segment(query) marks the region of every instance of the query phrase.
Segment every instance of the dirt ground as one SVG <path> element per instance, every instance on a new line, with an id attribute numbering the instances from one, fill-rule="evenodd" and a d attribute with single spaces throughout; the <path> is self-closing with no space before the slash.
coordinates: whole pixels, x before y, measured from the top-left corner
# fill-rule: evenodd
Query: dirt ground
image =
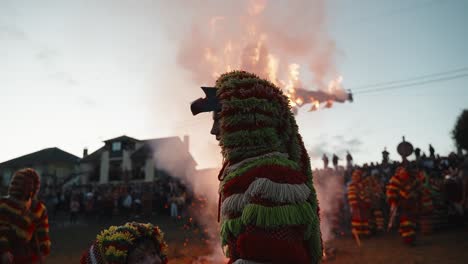
<path id="1" fill-rule="evenodd" d="M 336 249 L 336 256 L 332 259 L 325 262 L 330 264 L 379 263 L 423 264 L 428 263 L 461 263 L 468 263 L 468 227 L 443 231 L 427 236 L 419 236 L 416 246 L 409 247 L 402 244 L 397 234 L 386 234 L 361 241 L 363 245 L 359 248 L 352 237 L 344 237 L 328 242 L 327 247 Z M 80 255 L 90 244 L 100 230 L 112 224 L 116 225 L 124 223 L 123 219 L 116 219 L 111 222 L 99 224 L 95 222 L 88 224 L 80 223 L 74 225 L 51 223 L 51 237 L 53 245 L 51 256 L 47 259 L 47 263 L 55 264 L 64 263 L 70 264 L 79 262 Z M 197 228 L 192 228 L 189 232 L 183 221 L 177 222 L 165 217 L 151 219 L 152 223 L 160 226 L 166 234 L 166 239 L 170 247 L 169 258 L 171 264 L 191 263 L 200 256 L 210 254 L 210 250 Z"/>

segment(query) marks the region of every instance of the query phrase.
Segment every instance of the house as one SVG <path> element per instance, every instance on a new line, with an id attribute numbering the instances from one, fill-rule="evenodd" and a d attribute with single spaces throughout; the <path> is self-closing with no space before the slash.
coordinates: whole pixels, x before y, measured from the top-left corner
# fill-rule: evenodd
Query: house
<path id="1" fill-rule="evenodd" d="M 14 172 L 17 170 L 24 168 L 33 168 L 40 174 L 42 185 L 52 185 L 61 184 L 78 173 L 80 158 L 74 155 L 55 147 L 53 148 L 48 148 L 0 163 L 0 169 L 1 185 L 6 186 L 8 185 Z"/>
<path id="2" fill-rule="evenodd" d="M 194 173 L 197 164 L 189 151 L 189 137 L 185 135 L 183 141 L 178 137 L 171 137 L 141 140 L 130 137 L 126 135 L 104 141 L 104 146 L 87 156 L 87 150 L 84 151 L 84 156 L 80 164 L 80 174 L 81 184 L 96 183 L 101 184 L 123 182 L 151 182 L 159 178 L 173 176 L 180 178 L 188 177 Z"/>

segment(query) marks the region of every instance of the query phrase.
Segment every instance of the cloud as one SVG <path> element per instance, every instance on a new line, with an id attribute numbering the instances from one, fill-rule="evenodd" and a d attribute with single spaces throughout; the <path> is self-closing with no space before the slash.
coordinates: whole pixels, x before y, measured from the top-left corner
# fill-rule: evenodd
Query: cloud
<path id="1" fill-rule="evenodd" d="M 321 135 L 312 142 L 317 142 L 307 148 L 311 159 L 320 159 L 324 153 L 329 156 L 335 154 L 343 160 L 348 150 L 351 154 L 360 152 L 362 147 L 363 143 L 360 139 L 355 137 L 351 138 L 348 138 L 342 135 L 339 135 L 331 137 L 325 135 Z"/>
<path id="2" fill-rule="evenodd" d="M 49 62 L 53 62 L 59 56 L 59 52 L 56 50 L 48 48 L 43 48 L 37 52 L 36 57 L 39 60 L 47 63 Z"/>
<path id="3" fill-rule="evenodd" d="M 18 28 L 14 26 L 3 23 L 0 20 L 0 39 L 5 39 L 24 40 L 28 40 L 28 38 L 25 32 Z"/>
<path id="4" fill-rule="evenodd" d="M 73 77 L 70 73 L 63 71 L 59 71 L 49 75 L 49 77 L 56 80 L 64 83 L 70 86 L 75 86 L 81 84 L 77 80 L 73 78 Z"/>
<path id="5" fill-rule="evenodd" d="M 79 96 L 78 102 L 84 106 L 88 108 L 95 107 L 97 106 L 97 102 L 91 98 L 90 97 L 82 96 L 80 98 Z"/>

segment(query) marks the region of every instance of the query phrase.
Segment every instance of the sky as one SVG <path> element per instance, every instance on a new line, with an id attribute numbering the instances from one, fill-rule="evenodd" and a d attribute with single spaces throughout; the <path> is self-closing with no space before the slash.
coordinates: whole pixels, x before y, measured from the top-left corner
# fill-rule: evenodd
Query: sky
<path id="1" fill-rule="evenodd" d="M 57 147 L 81 157 L 85 146 L 92 152 L 103 145 L 102 141 L 125 134 L 138 139 L 190 135 L 192 153 L 201 168 L 220 166 L 221 159 L 216 140 L 208 134 L 211 127 L 210 115 L 191 117 L 189 103 L 203 95 L 198 87 L 213 84 L 194 81 L 188 68 L 180 65 L 180 46 L 193 44 L 187 37 L 199 12 L 215 16 L 217 11 L 212 1 L 196 1 L 194 5 L 181 1 L 158 1 L 152 0 L 130 1 L 117 0 L 85 1 L 42 1 L 0 0 L 0 163 L 47 147 Z M 314 166 L 320 166 L 319 158 L 323 153 L 343 155 L 349 149 L 357 163 L 380 160 L 382 148 L 387 147 L 391 158 L 398 159 L 395 148 L 403 136 L 414 145 L 427 152 L 428 144 L 432 144 L 438 153 L 445 154 L 455 149 L 450 134 L 459 113 L 468 107 L 468 77 L 391 90 L 359 94 L 359 88 L 371 84 L 405 79 L 468 67 L 468 2 L 463 0 L 432 1 L 428 0 L 395 1 L 353 0 L 332 0 L 325 2 L 323 29 L 334 43 L 333 66 L 343 77 L 343 86 L 354 91 L 354 103 L 336 104 L 333 108 L 312 112 L 301 110 L 297 116 L 297 121 Z M 236 1 L 230 1 L 226 6 L 236 8 Z M 275 5 L 282 2 L 270 0 L 266 5 Z M 311 16 L 311 23 L 318 21 Z"/>

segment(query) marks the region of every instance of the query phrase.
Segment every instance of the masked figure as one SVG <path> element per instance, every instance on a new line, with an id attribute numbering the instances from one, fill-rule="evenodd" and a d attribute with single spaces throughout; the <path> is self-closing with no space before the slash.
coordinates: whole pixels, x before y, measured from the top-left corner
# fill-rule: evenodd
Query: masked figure
<path id="1" fill-rule="evenodd" d="M 219 174 L 220 186 L 219 190 L 220 198 L 221 236 L 222 244 L 230 263 L 270 263 L 274 264 L 285 263 L 309 264 L 320 262 L 322 255 L 322 244 L 319 226 L 319 209 L 312 181 L 312 174 L 308 155 L 306 151 L 287 98 L 277 86 L 254 75 L 243 71 L 235 71 L 223 75 L 217 80 L 215 88 L 203 88 L 207 97 L 192 102 L 192 114 L 213 111 L 214 123 L 211 132 L 219 141 L 223 157 L 223 167 Z"/>
<path id="2" fill-rule="evenodd" d="M 352 217 L 352 233 L 362 236 L 366 236 L 370 235 L 370 229 L 369 220 L 371 216 L 371 201 L 369 195 L 362 177 L 363 172 L 359 169 L 356 169 L 352 174 L 352 178 L 350 183 L 348 186 L 348 201 L 351 211 Z"/>
<path id="3" fill-rule="evenodd" d="M 47 211 L 45 205 L 36 198 L 40 187 L 40 180 L 39 176 L 35 170 L 28 168 L 19 170 L 13 176 L 8 191 L 8 196 L 0 199 L 0 249 L 1 259 L 0 263 L 43 263 L 45 258 L 50 252 L 50 246 L 49 229 Z"/>
<path id="4" fill-rule="evenodd" d="M 410 170 L 404 167 L 399 167 L 388 183 L 386 192 L 387 196 L 387 200 L 391 209 L 390 222 L 392 222 L 396 215 L 396 210 L 399 210 L 399 232 L 405 244 L 413 244 L 416 236 L 416 225 L 422 215 L 429 213 L 432 209 L 432 202 L 429 193 L 424 188 L 423 184 L 418 178 L 418 171 L 414 169 Z"/>
<path id="5" fill-rule="evenodd" d="M 385 230 L 384 223 L 384 216 L 383 212 L 384 198 L 385 196 L 383 188 L 382 188 L 376 175 L 368 175 L 364 180 L 364 185 L 367 192 L 367 196 L 369 197 L 370 201 L 370 215 L 369 224 L 372 232 L 381 232 Z"/>

